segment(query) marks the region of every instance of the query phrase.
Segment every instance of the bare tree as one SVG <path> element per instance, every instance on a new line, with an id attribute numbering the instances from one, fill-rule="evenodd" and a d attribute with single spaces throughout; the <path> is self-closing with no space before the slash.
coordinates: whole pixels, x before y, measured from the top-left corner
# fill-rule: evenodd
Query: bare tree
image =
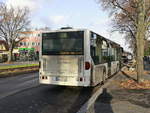
<path id="1" fill-rule="evenodd" d="M 114 28 L 115 30 L 119 30 L 120 32 L 125 34 L 125 38 L 129 40 L 130 44 L 133 44 L 130 46 L 134 48 L 134 52 L 136 56 L 137 66 L 137 78 L 138 82 L 141 82 L 143 73 L 143 65 L 144 47 L 144 43 L 149 33 L 150 21 L 150 0 L 98 0 L 98 3 L 101 3 L 105 10 L 106 9 L 110 11 L 110 12 L 114 17 Z"/>
<path id="2" fill-rule="evenodd" d="M 8 61 L 8 62 L 12 61 L 12 56 L 14 55 L 12 55 L 14 47 L 16 47 L 17 44 L 22 40 L 24 39 L 20 37 L 20 32 L 25 30 L 28 26 L 30 22 L 29 20 L 28 13 L 29 15 L 29 10 L 26 9 L 28 8 L 22 8 L 22 9 L 18 7 L 19 8 L 15 8 L 11 6 L 9 7 L 5 4 L 4 3 L 0 3 L 0 38 L 1 40 L 5 40 L 9 48 Z"/>

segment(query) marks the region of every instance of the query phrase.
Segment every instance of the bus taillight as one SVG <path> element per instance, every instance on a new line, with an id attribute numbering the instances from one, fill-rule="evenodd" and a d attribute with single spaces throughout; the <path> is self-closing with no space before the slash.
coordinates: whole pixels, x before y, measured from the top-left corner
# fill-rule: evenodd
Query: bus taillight
<path id="1" fill-rule="evenodd" d="M 92 65 L 88 62 L 85 62 L 85 70 L 89 70 L 91 66 Z"/>
<path id="2" fill-rule="evenodd" d="M 83 80 L 82 76 L 79 80 L 81 83 Z"/>

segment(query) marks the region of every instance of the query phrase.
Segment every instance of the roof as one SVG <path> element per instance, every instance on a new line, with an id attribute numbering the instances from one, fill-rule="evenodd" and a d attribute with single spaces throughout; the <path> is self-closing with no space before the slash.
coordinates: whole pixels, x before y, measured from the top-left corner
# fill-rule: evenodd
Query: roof
<path id="1" fill-rule="evenodd" d="M 26 34 L 30 34 L 37 33 L 41 33 L 43 31 L 41 30 L 36 30 L 32 31 L 23 31 L 19 33 Z"/>

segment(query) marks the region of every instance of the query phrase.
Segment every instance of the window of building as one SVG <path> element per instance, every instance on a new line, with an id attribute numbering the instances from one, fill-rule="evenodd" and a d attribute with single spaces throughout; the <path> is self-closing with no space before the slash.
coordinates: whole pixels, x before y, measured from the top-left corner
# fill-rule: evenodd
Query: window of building
<path id="1" fill-rule="evenodd" d="M 35 46 L 35 42 L 32 42 L 32 46 Z"/>
<path id="2" fill-rule="evenodd" d="M 26 46 L 29 46 L 31 44 L 28 42 L 26 42 Z"/>
<path id="3" fill-rule="evenodd" d="M 21 46 L 24 44 L 21 42 L 18 44 Z"/>
<path id="4" fill-rule="evenodd" d="M 26 46 L 26 42 L 24 42 L 24 46 Z"/>
<path id="5" fill-rule="evenodd" d="M 38 37 L 40 37 L 40 34 L 38 34 Z"/>

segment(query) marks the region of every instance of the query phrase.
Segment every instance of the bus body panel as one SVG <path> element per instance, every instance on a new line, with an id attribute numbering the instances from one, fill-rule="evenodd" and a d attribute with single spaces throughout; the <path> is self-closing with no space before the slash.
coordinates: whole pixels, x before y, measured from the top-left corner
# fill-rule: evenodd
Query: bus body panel
<path id="1" fill-rule="evenodd" d="M 44 70 L 42 70 L 44 75 L 55 76 L 83 76 L 83 56 L 43 56 L 42 65 L 43 63 L 42 67 L 43 65 L 42 69 Z"/>
<path id="2" fill-rule="evenodd" d="M 114 73 L 118 72 L 119 68 L 118 70 L 119 66 L 119 61 L 112 61 L 111 64 L 111 75 L 116 74 Z"/>
<path id="3" fill-rule="evenodd" d="M 90 34 L 89 36 L 90 32 L 89 30 L 85 30 L 84 33 L 84 68 L 83 72 L 84 70 L 84 75 L 86 79 L 86 85 L 89 86 L 91 85 L 91 75 L 92 77 L 91 72 L 91 63 L 92 59 L 91 61 L 90 50 Z M 90 66 L 90 67 L 87 71 L 85 68 L 85 62 L 89 62 Z"/>
<path id="4" fill-rule="evenodd" d="M 88 83 L 85 82 L 89 80 L 86 78 L 85 78 L 83 69 L 84 67 L 84 57 L 81 55 L 71 56 L 73 55 L 68 56 L 64 55 L 65 56 L 60 55 L 62 56 L 44 56 L 42 57 L 41 66 L 41 74 L 40 83 L 47 84 L 54 84 L 63 85 L 80 86 L 88 86 Z M 43 76 L 46 76 L 47 78 L 44 82 Z"/>
<path id="5" fill-rule="evenodd" d="M 108 70 L 107 66 L 108 68 L 107 63 L 103 64 L 101 64 L 93 66 L 92 73 L 92 81 L 91 85 L 94 86 L 95 86 L 104 81 L 104 78 L 108 78 Z"/>
<path id="6" fill-rule="evenodd" d="M 40 59 L 41 65 L 39 73 L 39 82 L 42 84 L 64 85 L 67 86 L 82 86 L 86 87 L 91 86 L 95 86 L 102 82 L 104 82 L 109 76 L 109 71 L 111 76 L 119 70 L 119 61 L 111 61 L 109 65 L 108 62 L 96 64 L 97 65 L 94 64 L 93 59 L 91 55 L 91 31 L 84 29 L 81 30 L 82 31 L 84 32 L 84 45 L 83 51 L 84 51 L 83 55 L 61 55 L 63 54 L 57 55 L 42 55 L 42 52 L 40 52 Z M 46 32 L 48 33 L 63 32 L 67 32 L 80 31 L 80 30 L 77 30 L 72 29 L 70 30 L 61 30 Z M 88 69 L 84 68 L 86 67 L 86 63 L 87 61 L 90 65 L 90 68 Z"/>

